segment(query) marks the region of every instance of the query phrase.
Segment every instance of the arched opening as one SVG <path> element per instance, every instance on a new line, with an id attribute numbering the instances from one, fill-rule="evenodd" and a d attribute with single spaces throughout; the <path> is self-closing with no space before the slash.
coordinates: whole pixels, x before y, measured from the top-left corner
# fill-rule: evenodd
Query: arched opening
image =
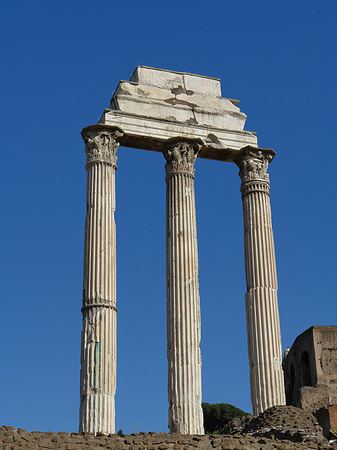
<path id="1" fill-rule="evenodd" d="M 301 370 L 302 386 L 310 386 L 312 385 L 311 380 L 311 375 L 310 366 L 309 355 L 307 351 L 304 351 L 301 356 Z"/>

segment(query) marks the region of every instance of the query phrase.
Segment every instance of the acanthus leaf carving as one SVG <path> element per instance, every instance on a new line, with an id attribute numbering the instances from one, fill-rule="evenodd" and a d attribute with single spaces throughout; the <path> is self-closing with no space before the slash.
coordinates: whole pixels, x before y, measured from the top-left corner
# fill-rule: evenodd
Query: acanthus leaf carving
<path id="1" fill-rule="evenodd" d="M 164 156 L 167 162 L 165 167 L 167 176 L 176 173 L 186 173 L 194 176 L 195 171 L 194 164 L 196 160 L 201 147 L 201 145 L 197 142 L 180 141 L 169 144 L 164 151 Z"/>
<path id="2" fill-rule="evenodd" d="M 101 162 L 116 166 L 117 161 L 117 157 L 116 153 L 119 146 L 119 144 L 116 140 L 117 134 L 106 131 L 101 131 L 96 133 L 89 133 L 85 139 L 85 151 L 87 155 L 87 165 L 92 163 Z"/>
<path id="3" fill-rule="evenodd" d="M 245 152 L 237 163 L 240 169 L 239 174 L 243 184 L 254 181 L 263 181 L 269 184 L 269 175 L 267 171 L 269 163 L 272 159 L 272 154 L 264 152 L 258 149 L 254 150 L 250 149 Z"/>

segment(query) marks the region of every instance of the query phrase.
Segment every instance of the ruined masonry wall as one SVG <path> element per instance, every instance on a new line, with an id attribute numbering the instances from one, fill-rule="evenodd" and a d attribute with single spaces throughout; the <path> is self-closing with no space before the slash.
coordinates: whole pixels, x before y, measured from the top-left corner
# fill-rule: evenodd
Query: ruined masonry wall
<path id="1" fill-rule="evenodd" d="M 107 436 L 101 435 L 95 436 L 89 433 L 80 434 L 76 433 L 69 434 L 64 432 L 57 433 L 51 432 L 28 432 L 22 429 L 3 426 L 0 430 L 0 450 L 34 449 L 67 450 L 101 450 L 105 449 L 122 450 L 224 450 L 270 450 L 274 449 L 285 450 L 316 448 L 321 450 L 326 449 L 336 449 L 337 447 L 329 446 L 328 442 L 314 447 L 308 447 L 308 443 L 301 443 L 258 437 L 235 435 L 231 436 L 217 435 L 194 436 L 160 433 L 143 433 L 121 436 L 113 435 Z"/>

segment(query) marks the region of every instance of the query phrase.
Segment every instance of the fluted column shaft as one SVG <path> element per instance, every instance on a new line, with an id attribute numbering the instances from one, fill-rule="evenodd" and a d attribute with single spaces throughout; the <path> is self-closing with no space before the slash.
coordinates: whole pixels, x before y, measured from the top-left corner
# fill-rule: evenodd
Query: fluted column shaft
<path id="1" fill-rule="evenodd" d="M 97 129 L 86 132 L 84 136 L 87 158 L 87 211 L 85 227 L 84 271 L 83 286 L 83 322 L 81 346 L 80 407 L 80 423 L 79 428 L 81 432 L 102 433 L 107 434 L 115 432 L 116 353 L 116 233 L 114 216 L 115 208 L 115 189 L 116 153 L 118 146 L 116 139 L 121 133 Z"/>
<path id="2" fill-rule="evenodd" d="M 201 331 L 197 243 L 196 218 L 194 186 L 194 165 L 200 145 L 196 143 L 184 142 L 176 142 L 167 147 L 163 154 L 167 160 L 166 169 L 167 197 L 167 336 L 169 421 L 170 432 L 186 434 L 204 434 L 203 417 L 201 402 L 201 360 L 200 347 Z"/>
<path id="3" fill-rule="evenodd" d="M 281 338 L 277 294 L 277 278 L 269 192 L 270 191 L 269 178 L 267 172 L 268 164 L 273 158 L 273 152 L 249 149 L 243 152 L 238 163 L 240 170 L 239 174 L 242 181 L 241 189 L 243 205 L 245 262 L 247 287 L 246 300 L 246 308 L 251 395 L 253 414 L 257 415 L 271 406 L 285 404 L 285 398 L 282 365 L 282 355 Z"/>

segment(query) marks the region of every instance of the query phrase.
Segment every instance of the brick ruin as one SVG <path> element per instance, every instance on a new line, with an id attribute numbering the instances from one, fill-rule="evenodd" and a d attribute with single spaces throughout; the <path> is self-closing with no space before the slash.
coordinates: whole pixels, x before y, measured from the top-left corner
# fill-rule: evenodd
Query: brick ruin
<path id="1" fill-rule="evenodd" d="M 291 405 L 311 411 L 315 415 L 322 426 L 326 436 L 337 431 L 337 326 L 312 326 L 296 338 L 291 349 L 286 350 L 283 362 L 283 366 L 285 382 L 286 398 L 287 405 Z"/>

